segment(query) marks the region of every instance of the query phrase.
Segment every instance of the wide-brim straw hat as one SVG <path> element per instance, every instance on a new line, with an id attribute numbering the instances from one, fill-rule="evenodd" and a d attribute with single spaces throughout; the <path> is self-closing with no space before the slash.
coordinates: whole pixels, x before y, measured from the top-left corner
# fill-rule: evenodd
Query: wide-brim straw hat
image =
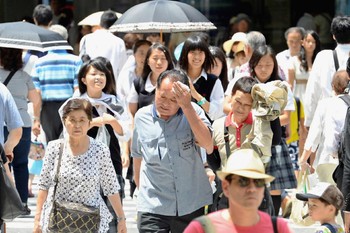
<path id="1" fill-rule="evenodd" d="M 218 177 L 222 180 L 225 180 L 226 176 L 232 174 L 253 179 L 265 179 L 265 182 L 268 183 L 274 180 L 274 177 L 265 173 L 265 168 L 258 154 L 252 149 L 240 149 L 233 152 L 229 157 L 226 164 L 222 170 L 217 172 Z"/>
<path id="2" fill-rule="evenodd" d="M 223 44 L 223 48 L 226 53 L 229 53 L 231 51 L 232 47 L 232 46 L 235 42 L 239 42 L 241 41 L 245 43 L 247 42 L 246 35 L 247 34 L 242 32 L 238 32 L 234 34 L 231 39 L 224 42 Z"/>

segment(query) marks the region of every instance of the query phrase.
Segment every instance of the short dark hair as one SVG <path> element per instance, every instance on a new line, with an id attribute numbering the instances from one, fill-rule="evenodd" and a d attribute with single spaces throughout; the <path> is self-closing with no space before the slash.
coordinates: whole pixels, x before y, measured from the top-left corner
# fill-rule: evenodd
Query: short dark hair
<path id="1" fill-rule="evenodd" d="M 207 42 L 203 39 L 203 37 L 196 35 L 190 36 L 192 37 L 187 38 L 185 42 L 184 43 L 181 54 L 179 60 L 179 64 L 180 68 L 186 72 L 188 72 L 189 65 L 188 62 L 188 55 L 190 51 L 199 50 L 204 52 L 205 54 L 205 60 L 202 68 L 206 71 L 210 69 L 213 64 L 214 66 L 214 59 L 209 50 L 209 46 Z"/>
<path id="2" fill-rule="evenodd" d="M 266 82 L 268 82 L 276 80 L 281 80 L 278 73 L 278 65 L 275 54 L 271 46 L 265 45 L 266 46 L 261 46 L 255 50 L 254 51 L 252 56 L 250 60 L 249 61 L 249 66 L 251 70 L 251 73 L 254 78 L 256 77 L 255 68 L 258 64 L 260 60 L 263 56 L 268 55 L 273 59 L 274 66 L 273 71 L 270 77 Z"/>
<path id="3" fill-rule="evenodd" d="M 89 120 L 91 121 L 92 119 L 92 105 L 87 99 L 79 98 L 73 98 L 69 100 L 66 103 L 63 108 L 62 120 L 65 120 L 67 117 L 70 112 L 78 110 L 83 110 L 86 114 Z"/>
<path id="4" fill-rule="evenodd" d="M 37 24 L 41 26 L 49 26 L 49 25 L 53 18 L 53 13 L 50 6 L 42 4 L 38 4 L 34 9 L 33 13 L 33 17 L 36 21 Z"/>
<path id="5" fill-rule="evenodd" d="M 334 36 L 337 43 L 341 44 L 345 44 L 350 43 L 350 17 L 348 16 L 338 16 L 334 18 L 333 19 L 331 25 L 331 32 Z"/>
<path id="6" fill-rule="evenodd" d="M 151 69 L 149 65 L 148 64 L 148 60 L 150 57 L 153 51 L 154 50 L 158 50 L 163 52 L 168 62 L 168 66 L 166 70 L 169 70 L 174 68 L 174 65 L 169 51 L 167 47 L 160 43 L 154 43 L 148 50 L 146 55 L 144 64 L 142 76 L 141 76 L 144 81 L 148 78 L 147 77 L 151 71 Z"/>
<path id="7" fill-rule="evenodd" d="M 132 48 L 133 49 L 133 53 L 135 54 L 140 46 L 145 45 L 151 46 L 152 44 L 150 41 L 142 39 L 143 40 L 137 40 L 134 44 Z"/>
<path id="8" fill-rule="evenodd" d="M 100 21 L 100 26 L 106 29 L 110 28 L 117 20 L 118 18 L 115 11 L 110 10 L 106 10 L 102 15 Z"/>
<path id="9" fill-rule="evenodd" d="M 174 82 L 177 81 L 179 81 L 189 87 L 189 80 L 185 72 L 182 71 L 178 69 L 173 69 L 171 70 L 167 70 L 163 72 L 162 72 L 157 80 L 157 87 L 158 89 L 161 85 L 162 81 L 166 78 L 167 78 Z"/>
<path id="10" fill-rule="evenodd" d="M 80 69 L 78 75 L 78 79 L 80 95 L 86 93 L 87 89 L 87 85 L 83 83 L 82 78 L 86 77 L 86 75 L 91 67 L 93 67 L 98 70 L 106 74 L 106 84 L 102 91 L 105 93 L 110 94 L 116 94 L 115 85 L 115 81 L 112 67 L 108 59 L 107 59 L 103 57 L 98 57 L 84 63 Z"/>
<path id="11" fill-rule="evenodd" d="M 250 94 L 252 89 L 254 85 L 258 83 L 257 80 L 249 76 L 245 76 L 237 80 L 233 87 L 232 92 L 232 96 L 238 91 L 240 91 L 244 93 Z"/>

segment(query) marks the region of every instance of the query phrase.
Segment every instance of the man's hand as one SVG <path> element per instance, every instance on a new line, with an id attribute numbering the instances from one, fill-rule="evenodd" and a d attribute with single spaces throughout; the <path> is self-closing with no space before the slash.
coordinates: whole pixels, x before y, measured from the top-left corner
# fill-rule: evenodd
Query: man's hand
<path id="1" fill-rule="evenodd" d="M 180 107 L 186 107 L 190 105 L 191 103 L 191 97 L 190 88 L 184 84 L 178 81 L 173 83 L 173 87 L 172 91 L 174 94 L 177 102 Z"/>
<path id="2" fill-rule="evenodd" d="M 215 176 L 216 176 L 212 169 L 208 167 L 206 168 L 205 169 L 206 173 L 209 179 L 210 184 L 211 183 L 215 180 Z"/>
<path id="3" fill-rule="evenodd" d="M 129 155 L 125 153 L 122 153 L 121 157 L 122 163 L 123 168 L 125 168 L 129 167 L 130 161 Z"/>

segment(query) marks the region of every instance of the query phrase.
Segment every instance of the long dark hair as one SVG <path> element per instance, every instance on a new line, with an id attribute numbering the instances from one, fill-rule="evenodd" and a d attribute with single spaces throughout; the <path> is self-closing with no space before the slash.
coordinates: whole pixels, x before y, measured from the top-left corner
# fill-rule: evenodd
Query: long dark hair
<path id="1" fill-rule="evenodd" d="M 141 76 L 144 81 L 146 80 L 151 70 L 150 66 L 148 65 L 148 61 L 151 55 L 153 50 L 158 50 L 163 52 L 164 53 L 168 63 L 168 66 L 166 70 L 169 70 L 174 68 L 174 65 L 169 51 L 167 47 L 159 43 L 155 43 L 148 49 L 145 60 L 143 70 L 142 76 Z"/>
<path id="2" fill-rule="evenodd" d="M 214 59 L 214 64 L 215 62 L 215 58 L 217 58 L 221 61 L 222 65 L 222 69 L 220 74 L 218 78 L 219 78 L 221 82 L 224 89 L 225 90 L 226 90 L 228 83 L 228 71 L 225 54 L 219 47 L 214 46 L 210 46 L 209 49 L 209 50 L 212 55 Z"/>
<path id="3" fill-rule="evenodd" d="M 251 73 L 253 77 L 256 77 L 255 68 L 258 64 L 260 60 L 263 56 L 268 55 L 272 58 L 274 65 L 274 67 L 272 73 L 270 77 L 266 82 L 274 81 L 277 80 L 281 80 L 278 73 L 278 65 L 275 54 L 272 48 L 268 45 L 258 47 L 256 50 L 255 49 L 252 56 L 249 62 L 249 66 L 251 70 Z"/>
<path id="4" fill-rule="evenodd" d="M 315 50 L 313 51 L 312 60 L 312 65 L 314 61 L 316 57 L 316 56 L 321 50 L 321 43 L 319 37 L 319 36 L 315 31 L 311 30 L 307 30 L 305 34 L 304 41 L 308 35 L 311 35 L 315 41 L 316 43 Z M 305 71 L 308 71 L 308 65 L 306 59 L 306 55 L 304 47 L 302 45 L 300 53 L 298 57 L 301 62 L 301 64 L 300 68 Z"/>

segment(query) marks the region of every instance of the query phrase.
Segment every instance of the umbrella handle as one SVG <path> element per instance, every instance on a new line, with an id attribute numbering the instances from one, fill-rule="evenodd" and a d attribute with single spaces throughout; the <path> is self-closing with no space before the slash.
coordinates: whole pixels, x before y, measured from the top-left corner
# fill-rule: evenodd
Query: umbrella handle
<path id="1" fill-rule="evenodd" d="M 163 43 L 163 37 L 162 28 L 160 31 L 160 42 Z"/>

